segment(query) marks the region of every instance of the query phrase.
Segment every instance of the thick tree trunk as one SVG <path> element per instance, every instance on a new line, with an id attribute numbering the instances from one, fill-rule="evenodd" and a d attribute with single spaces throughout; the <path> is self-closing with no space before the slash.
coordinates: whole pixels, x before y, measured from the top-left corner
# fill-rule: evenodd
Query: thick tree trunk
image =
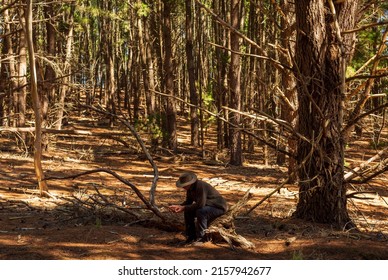
<path id="1" fill-rule="evenodd" d="M 311 141 L 299 140 L 297 156 L 300 167 L 299 171 L 300 189 L 299 200 L 295 214 L 298 217 L 316 222 L 329 223 L 342 227 L 352 225 L 346 207 L 346 187 L 344 183 L 344 138 L 342 134 L 344 93 L 342 85 L 345 73 L 343 67 L 345 55 L 342 46 L 346 41 L 340 41 L 336 24 L 336 19 L 333 15 L 327 2 L 315 0 L 300 0 L 296 6 L 297 28 L 296 66 L 298 73 L 297 81 L 299 102 L 299 113 L 298 128 L 300 133 Z M 343 29 L 352 25 L 352 21 L 344 18 L 353 16 L 351 14 L 340 14 L 343 18 L 340 22 Z M 339 11 L 349 5 L 356 5 L 358 1 L 347 1 L 335 7 Z"/>

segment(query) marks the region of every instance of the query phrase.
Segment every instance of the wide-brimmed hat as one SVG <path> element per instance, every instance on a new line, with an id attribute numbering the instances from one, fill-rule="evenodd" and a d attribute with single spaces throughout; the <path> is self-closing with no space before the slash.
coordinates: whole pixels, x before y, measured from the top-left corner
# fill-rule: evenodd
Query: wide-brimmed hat
<path id="1" fill-rule="evenodd" d="M 191 172 L 187 172 L 180 175 L 179 179 L 177 180 L 176 185 L 178 187 L 184 187 L 192 184 L 196 182 L 197 181 L 197 177 L 195 173 Z"/>

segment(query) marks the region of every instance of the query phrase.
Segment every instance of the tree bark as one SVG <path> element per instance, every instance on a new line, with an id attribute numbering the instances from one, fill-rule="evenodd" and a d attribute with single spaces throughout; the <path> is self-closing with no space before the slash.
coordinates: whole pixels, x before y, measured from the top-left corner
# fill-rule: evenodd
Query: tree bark
<path id="1" fill-rule="evenodd" d="M 215 49 L 216 63 L 216 70 L 215 74 L 216 78 L 215 98 L 216 102 L 217 110 L 222 116 L 227 119 L 227 115 L 222 109 L 222 107 L 227 105 L 226 101 L 228 96 L 228 92 L 226 87 L 227 83 L 227 70 L 228 54 L 226 50 L 218 47 Z M 229 134 L 228 125 L 219 118 L 217 118 L 217 147 L 220 151 L 225 147 L 229 147 Z M 213 21 L 215 42 L 219 45 L 226 48 L 228 40 L 228 36 L 226 36 L 226 29 L 221 27 L 216 21 Z M 226 10 L 225 1 L 217 0 L 213 0 L 213 9 L 220 17 L 225 18 L 226 16 Z"/>
<path id="2" fill-rule="evenodd" d="M 148 124 L 149 124 L 148 128 L 151 135 L 151 144 L 154 149 L 157 145 L 158 141 L 156 133 L 158 125 L 156 119 L 156 102 L 154 93 L 155 89 L 154 65 L 152 56 L 151 43 L 149 31 L 149 19 L 145 16 L 138 19 L 139 37 L 140 49 L 142 65 L 143 80 L 144 86 L 145 95 L 147 112 Z"/>
<path id="3" fill-rule="evenodd" d="M 48 191 L 48 187 L 44 179 L 44 175 L 41 162 L 42 152 L 41 138 L 42 132 L 42 116 L 41 103 L 39 99 L 37 88 L 37 76 L 35 64 L 35 57 L 33 41 L 32 34 L 32 0 L 27 0 L 27 4 L 25 14 L 26 23 L 25 28 L 25 33 L 26 43 L 28 47 L 30 69 L 31 81 L 30 80 L 31 90 L 31 94 L 33 103 L 35 119 L 35 129 L 34 152 L 34 166 L 40 192 L 41 196 L 45 196 Z"/>
<path id="4" fill-rule="evenodd" d="M 55 22 L 53 18 L 54 12 L 53 5 L 48 5 L 43 7 L 44 13 L 46 20 L 46 27 L 47 45 L 46 49 L 48 57 L 48 59 L 53 59 L 56 54 L 56 35 Z M 55 71 L 51 64 L 47 64 L 44 75 L 44 83 L 43 87 L 46 92 L 46 96 L 47 96 L 49 101 L 55 101 L 55 89 L 54 82 L 56 75 Z"/>
<path id="5" fill-rule="evenodd" d="M 15 126 L 20 127 L 25 126 L 26 100 L 26 96 L 27 92 L 26 88 L 27 82 L 27 48 L 26 44 L 27 40 L 26 35 L 23 31 L 20 32 L 19 47 L 19 55 L 18 64 L 17 71 L 18 69 L 17 82 L 17 89 L 14 93 L 14 105 L 15 113 L 18 117 L 16 119 Z M 26 24 L 24 16 L 27 16 L 23 14 L 20 18 L 22 26 Z M 23 8 L 20 8 L 20 12 L 24 14 Z M 24 134 L 22 139 L 26 140 Z"/>
<path id="6" fill-rule="evenodd" d="M 72 49 L 74 38 L 73 39 L 74 29 L 74 15 L 75 7 L 76 6 L 72 5 L 70 10 L 68 22 L 68 32 L 66 37 L 66 41 L 65 58 L 63 64 L 64 64 L 63 69 L 64 76 L 62 84 L 59 91 L 58 109 L 57 113 L 56 128 L 58 130 L 62 129 L 62 124 L 64 115 L 65 107 L 65 100 L 67 93 L 69 89 L 69 85 L 71 80 L 71 63 Z"/>
<path id="7" fill-rule="evenodd" d="M 300 168 L 298 172 L 300 193 L 295 216 L 303 219 L 332 224 L 341 227 L 353 226 L 347 211 L 346 188 L 344 181 L 344 136 L 342 132 L 344 94 L 342 85 L 345 77 L 345 73 L 343 65 L 346 54 L 342 45 L 351 43 L 339 37 L 338 25 L 345 30 L 353 26 L 354 20 L 353 5 L 357 5 L 357 1 L 346 1 L 335 6 L 339 19 L 334 15 L 326 1 L 306 0 L 300 0 L 296 6 L 297 39 L 296 54 L 296 67 L 298 74 L 297 80 L 299 104 L 299 116 L 298 125 L 299 133 L 311 140 L 309 141 L 299 140 L 297 157 Z"/>
<path id="8" fill-rule="evenodd" d="M 171 27 L 171 14 L 172 4 L 170 0 L 164 0 L 163 3 L 164 4 L 163 11 L 163 21 L 164 61 L 163 68 L 164 72 L 164 76 L 165 92 L 169 95 L 174 95 L 174 75 L 172 57 L 172 41 L 171 34 L 172 36 Z M 164 102 L 165 115 L 163 119 L 164 123 L 163 144 L 174 151 L 178 150 L 177 149 L 177 135 L 176 112 L 175 101 L 171 98 L 166 98 Z"/>
<path id="9" fill-rule="evenodd" d="M 2 125 L 6 126 L 10 126 L 10 114 L 12 109 L 10 105 L 10 100 L 13 95 L 12 91 L 17 88 L 17 83 L 16 79 L 17 75 L 15 65 L 13 45 L 13 41 L 11 35 L 12 31 L 11 29 L 9 9 L 5 9 L 3 13 L 4 23 L 4 31 L 6 35 L 3 42 L 2 49 L 2 54 L 9 59 L 5 60 L 2 60 L 0 70 L 0 93 L 2 93 L 0 100 L 0 116 Z"/>
<path id="10" fill-rule="evenodd" d="M 240 40 L 238 35 L 234 32 L 230 32 L 230 41 L 232 53 L 231 54 L 231 60 L 229 72 L 230 92 L 230 104 L 233 109 L 240 111 L 241 109 L 241 91 L 240 93 L 241 79 L 240 73 L 241 67 L 241 59 L 238 53 L 240 49 Z M 230 165 L 241 166 L 242 164 L 242 154 L 241 133 L 239 129 L 235 127 L 231 127 L 230 130 Z M 234 29 L 239 30 L 240 22 L 240 0 L 231 0 L 231 25 Z M 231 122 L 236 125 L 241 125 L 241 118 L 240 114 L 232 113 L 230 119 Z"/>
<path id="11" fill-rule="evenodd" d="M 192 6 L 193 4 L 191 0 L 185 0 L 186 10 L 186 49 L 187 65 L 189 84 L 190 99 L 190 103 L 197 107 L 198 103 L 198 96 L 195 85 L 195 65 L 193 51 L 194 47 L 193 46 L 193 24 L 192 15 L 193 11 Z M 196 147 L 199 145 L 199 120 L 196 107 L 190 107 L 191 132 L 191 144 Z"/>
<path id="12" fill-rule="evenodd" d="M 282 23 L 283 31 L 281 32 L 282 48 L 287 51 L 281 54 L 280 60 L 286 65 L 293 65 L 292 59 L 295 55 L 295 40 L 296 34 L 294 26 L 295 24 L 295 12 L 294 5 L 288 0 L 282 0 L 282 9 L 284 13 L 284 17 L 282 19 Z M 291 71 L 284 69 L 281 74 L 282 78 L 282 87 L 284 92 L 284 96 L 288 102 L 284 102 L 281 110 L 282 114 L 282 118 L 296 128 L 297 122 L 297 109 L 298 103 L 296 89 L 296 82 L 294 74 Z M 296 171 L 297 163 L 295 159 L 291 157 L 288 157 L 288 173 L 290 177 L 289 184 L 297 181 Z M 295 138 L 289 137 L 287 140 L 288 147 L 287 148 L 291 153 L 295 153 L 297 148 L 297 142 Z"/>

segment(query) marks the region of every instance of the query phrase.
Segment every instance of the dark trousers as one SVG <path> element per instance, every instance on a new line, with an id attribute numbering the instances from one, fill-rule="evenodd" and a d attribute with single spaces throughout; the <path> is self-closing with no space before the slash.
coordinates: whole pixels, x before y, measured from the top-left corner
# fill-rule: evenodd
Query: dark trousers
<path id="1" fill-rule="evenodd" d="M 205 207 L 193 210 L 185 210 L 184 215 L 186 230 L 186 235 L 189 240 L 193 240 L 197 238 L 205 238 L 205 231 L 210 223 L 215 219 L 225 213 L 225 210 L 209 206 L 203 206 Z"/>

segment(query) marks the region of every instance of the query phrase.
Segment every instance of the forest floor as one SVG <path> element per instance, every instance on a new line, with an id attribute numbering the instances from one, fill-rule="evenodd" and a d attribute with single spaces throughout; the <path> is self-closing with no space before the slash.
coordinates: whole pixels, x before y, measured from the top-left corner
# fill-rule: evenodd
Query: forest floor
<path id="1" fill-rule="evenodd" d="M 129 211 L 135 211 L 149 217 L 149 212 L 129 188 L 107 173 L 94 173 L 73 179 L 49 180 L 48 185 L 52 198 L 40 198 L 36 187 L 32 157 L 24 154 L 15 142 L 16 136 L 3 132 L 0 141 L 0 259 L 59 259 L 142 259 L 146 260 L 173 259 L 382 259 L 388 259 L 388 176 L 384 173 L 368 184 L 352 186 L 351 191 L 370 191 L 375 193 L 362 194 L 365 199 L 348 199 L 348 210 L 359 231 L 353 232 L 338 230 L 326 225 L 305 222 L 291 217 L 297 202 L 297 186 L 290 185 L 275 194 L 247 216 L 239 216 L 236 220 L 236 231 L 255 244 L 255 249 L 246 250 L 239 248 L 231 249 L 227 243 L 206 243 L 202 246 L 177 246 L 178 242 L 185 239 L 181 232 L 168 231 L 155 224 L 144 222 L 108 206 L 97 207 L 90 198 L 99 199 L 94 187 L 111 200 L 120 201 L 122 207 Z M 155 200 L 162 212 L 167 212 L 166 205 L 183 201 L 185 193 L 175 188 L 175 182 L 180 173 L 186 171 L 196 171 L 199 177 L 215 186 L 226 198 L 230 204 L 236 203 L 249 187 L 254 195 L 244 210 L 248 209 L 277 187 L 287 176 L 287 169 L 272 162 L 268 165 L 262 165 L 262 150 L 258 148 L 255 154 L 245 154 L 244 167 L 232 167 L 220 163 L 228 157 L 222 154 L 218 155 L 218 162 L 205 160 L 199 155 L 199 150 L 189 146 L 189 129 L 180 128 L 178 137 L 180 145 L 187 150 L 176 155 L 161 153 L 152 155 L 159 170 L 159 177 Z M 116 140 L 82 135 L 52 136 L 50 149 L 44 153 L 43 168 L 47 176 L 65 176 L 103 167 L 112 169 L 138 187 L 147 197 L 153 176 L 153 170 L 132 136 L 120 137 L 133 148 L 128 148 Z M 347 165 L 354 168 L 377 153 L 366 140 L 358 139 L 347 147 Z M 103 128 L 90 118 L 71 118 L 66 129 L 76 129 L 89 130 L 92 134 L 108 132 L 114 138 L 115 132 L 123 133 L 116 128 Z M 214 150 L 214 135 L 207 135 L 205 148 L 211 154 Z M 81 200 L 89 204 L 82 208 Z"/>

